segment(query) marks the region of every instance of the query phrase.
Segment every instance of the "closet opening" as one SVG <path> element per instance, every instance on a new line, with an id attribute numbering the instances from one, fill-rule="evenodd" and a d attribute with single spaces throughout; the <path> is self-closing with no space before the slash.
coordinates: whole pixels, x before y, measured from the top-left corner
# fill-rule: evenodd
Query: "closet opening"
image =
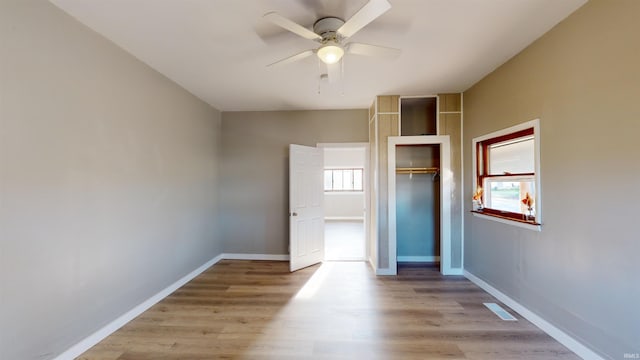
<path id="1" fill-rule="evenodd" d="M 421 144 L 419 145 L 400 145 L 396 147 L 396 223 L 397 263 L 440 263 L 440 240 L 441 236 L 440 219 L 440 144 Z"/>
<path id="2" fill-rule="evenodd" d="M 451 194 L 450 143 L 449 136 L 391 136 L 388 142 L 388 182 L 389 186 L 388 211 L 389 267 L 392 272 L 397 273 L 398 263 L 410 262 L 427 263 L 439 263 L 441 273 L 445 275 L 452 274 L 451 265 Z"/>

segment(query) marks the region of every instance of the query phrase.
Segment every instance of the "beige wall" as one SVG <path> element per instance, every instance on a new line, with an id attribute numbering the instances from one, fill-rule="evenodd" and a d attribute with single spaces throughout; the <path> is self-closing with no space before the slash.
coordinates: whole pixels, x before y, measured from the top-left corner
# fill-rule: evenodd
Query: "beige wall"
<path id="1" fill-rule="evenodd" d="M 220 253 L 221 247 L 216 237 L 216 215 L 217 153 L 220 113 L 77 22 L 44 0 L 2 0 L 0 4 L 0 359 L 47 359 L 53 357 Z"/>
<path id="2" fill-rule="evenodd" d="M 373 106 L 369 111 L 373 119 L 374 130 L 369 139 L 371 152 L 375 152 L 376 157 L 372 159 L 373 189 L 371 194 L 372 206 L 376 210 L 371 214 L 376 215 L 374 222 L 376 235 L 371 240 L 371 247 L 376 249 L 372 259 L 377 269 L 388 269 L 390 265 L 390 258 L 396 257 L 396 254 L 389 254 L 388 191 L 388 136 L 399 136 L 399 96 L 395 95 L 384 96 L 377 96 Z"/>
<path id="3" fill-rule="evenodd" d="M 289 229 L 288 224 L 288 144 L 314 146 L 318 143 L 361 142 L 368 142 L 367 117 L 367 109 L 362 110 L 238 112 L 225 112 L 222 116 L 221 184 L 222 234 L 224 241 L 224 253 L 278 254 L 288 254 Z"/>
<path id="4" fill-rule="evenodd" d="M 448 135 L 450 140 L 451 154 L 451 180 L 450 184 L 451 192 L 451 267 L 457 269 L 462 268 L 462 229 L 463 213 L 461 197 L 463 195 L 462 182 L 462 157 L 461 152 L 462 122 L 462 96 L 458 93 L 453 94 L 439 94 L 439 125 L 438 127 L 439 135 Z"/>
<path id="5" fill-rule="evenodd" d="M 544 215 L 541 233 L 473 217 L 469 213 L 471 201 L 466 201 L 465 234 L 465 268 L 608 358 L 622 359 L 625 353 L 640 354 L 640 283 L 638 279 L 640 244 L 637 227 L 640 169 L 640 103 L 638 99 L 640 92 L 640 21 L 640 0 L 592 0 L 520 54 L 464 93 L 464 143 L 465 199 L 471 199 L 471 141 L 474 137 L 536 118 L 540 118 L 542 208 Z"/>
<path id="6" fill-rule="evenodd" d="M 390 260 L 398 254 L 389 254 L 388 223 L 388 177 L 387 172 L 388 158 L 388 136 L 399 136 L 398 126 L 400 111 L 398 107 L 400 96 L 385 96 L 376 96 L 376 100 L 369 109 L 370 123 L 369 134 L 371 153 L 378 156 L 371 159 L 373 175 L 371 188 L 373 188 L 370 208 L 372 214 L 377 221 L 377 226 L 371 232 L 372 249 L 377 250 L 372 256 L 377 266 L 382 269 L 389 269 Z M 451 189 L 451 234 L 450 238 L 451 252 L 450 267 L 456 271 L 462 271 L 462 219 L 461 198 L 462 192 L 461 183 L 462 173 L 460 147 L 462 124 L 461 93 L 439 94 L 439 114 L 438 135 L 449 136 L 451 145 L 451 166 L 452 176 L 449 185 Z"/>

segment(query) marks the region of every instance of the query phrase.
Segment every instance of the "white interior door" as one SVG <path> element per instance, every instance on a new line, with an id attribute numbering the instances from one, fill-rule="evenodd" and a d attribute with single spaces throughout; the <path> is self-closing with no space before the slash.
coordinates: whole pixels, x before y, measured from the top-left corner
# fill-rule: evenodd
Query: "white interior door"
<path id="1" fill-rule="evenodd" d="M 294 271 L 320 262 L 324 259 L 324 240 L 323 187 L 323 150 L 317 148 L 291 144 L 290 149 L 290 167 L 289 171 L 290 181 L 289 193 L 290 199 L 289 213 L 290 221 L 290 270 Z"/>

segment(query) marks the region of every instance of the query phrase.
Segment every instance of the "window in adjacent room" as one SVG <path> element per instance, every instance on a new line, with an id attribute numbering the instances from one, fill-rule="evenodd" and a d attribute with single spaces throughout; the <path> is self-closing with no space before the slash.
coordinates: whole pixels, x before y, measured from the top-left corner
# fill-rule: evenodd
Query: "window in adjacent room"
<path id="1" fill-rule="evenodd" d="M 351 168 L 347 169 L 324 169 L 324 192 L 342 192 L 346 191 L 351 192 L 363 192 L 363 168 Z"/>
<path id="2" fill-rule="evenodd" d="M 473 139 L 475 174 L 475 187 L 474 192 L 481 188 L 482 213 L 504 219 L 535 224 L 539 224 L 540 220 L 539 172 L 538 159 L 539 150 L 537 141 L 539 120 L 529 122 Z"/>

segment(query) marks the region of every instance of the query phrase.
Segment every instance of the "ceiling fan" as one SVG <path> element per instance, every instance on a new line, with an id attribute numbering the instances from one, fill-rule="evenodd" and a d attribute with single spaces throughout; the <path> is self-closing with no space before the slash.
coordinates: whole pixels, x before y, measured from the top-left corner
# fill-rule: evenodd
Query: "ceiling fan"
<path id="1" fill-rule="evenodd" d="M 317 20 L 313 25 L 313 31 L 280 15 L 276 12 L 267 12 L 263 18 L 287 30 L 307 39 L 319 42 L 320 46 L 314 49 L 310 49 L 277 61 L 267 66 L 283 65 L 301 60 L 315 54 L 323 63 L 327 65 L 329 81 L 334 81 L 338 78 L 339 72 L 343 68 L 338 66 L 345 53 L 350 54 L 369 56 L 382 56 L 397 55 L 400 51 L 399 49 L 353 42 L 344 42 L 350 37 L 391 8 L 391 4 L 386 0 L 370 0 L 347 21 L 337 17 L 324 17 Z"/>

